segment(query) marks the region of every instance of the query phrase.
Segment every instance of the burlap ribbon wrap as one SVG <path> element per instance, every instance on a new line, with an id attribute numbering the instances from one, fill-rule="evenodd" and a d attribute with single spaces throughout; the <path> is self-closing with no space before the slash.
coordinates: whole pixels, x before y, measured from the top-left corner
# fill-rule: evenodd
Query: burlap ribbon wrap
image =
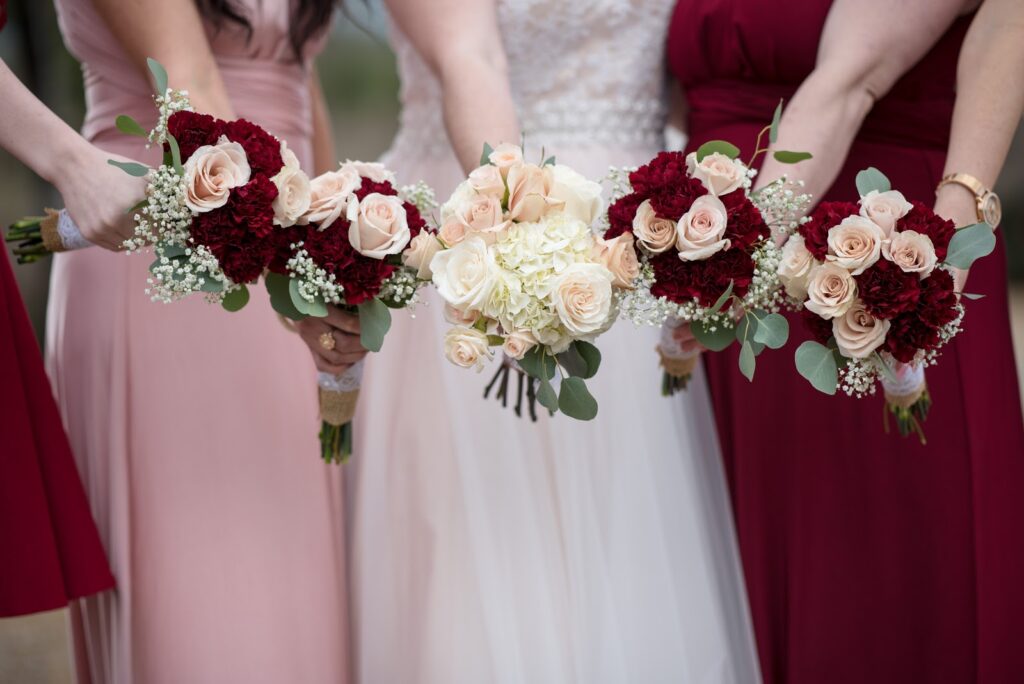
<path id="1" fill-rule="evenodd" d="M 318 378 L 319 392 L 319 403 L 321 419 L 329 425 L 339 427 L 351 422 L 355 414 L 363 372 L 363 362 L 361 361 L 349 368 L 346 372 L 339 376 L 335 376 L 327 373 L 320 373 Z"/>
<path id="2" fill-rule="evenodd" d="M 92 246 L 90 242 L 83 237 L 80 230 L 65 209 L 57 210 L 50 208 L 45 208 L 46 216 L 40 224 L 40 236 L 47 251 L 55 253 L 78 250 Z"/>
<path id="3" fill-rule="evenodd" d="M 656 349 L 660 359 L 660 365 L 667 374 L 675 378 L 687 378 L 694 372 L 700 357 L 700 351 L 684 351 L 674 335 L 674 331 L 682 325 L 682 321 L 672 318 L 667 320 L 661 329 L 660 341 Z"/>

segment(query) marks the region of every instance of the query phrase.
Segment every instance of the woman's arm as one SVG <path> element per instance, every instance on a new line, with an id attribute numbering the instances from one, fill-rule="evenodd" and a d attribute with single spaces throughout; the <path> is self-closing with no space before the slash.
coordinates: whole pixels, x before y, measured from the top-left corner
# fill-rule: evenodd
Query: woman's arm
<path id="1" fill-rule="evenodd" d="M 0 139 L 0 145 L 41 177 L 56 187 L 84 237 L 94 244 L 113 250 L 119 249 L 122 241 L 132 235 L 133 223 L 127 211 L 145 196 L 146 180 L 134 178 L 107 163 L 111 156 L 90 144 L 35 97 L 14 75 L 4 63 L 0 61 Z"/>
<path id="2" fill-rule="evenodd" d="M 338 161 L 335 150 L 335 144 L 331 119 L 325 101 L 318 73 L 315 68 L 311 70 L 309 82 L 313 120 L 313 148 L 314 166 L 312 176 L 316 176 L 328 171 L 335 170 L 338 166 Z"/>
<path id="3" fill-rule="evenodd" d="M 827 17 L 820 42 L 816 67 L 803 83 L 787 106 L 780 123 L 777 143 L 771 148 L 812 152 L 813 158 L 795 165 L 782 165 L 768 155 L 758 179 L 758 188 L 782 176 L 804 180 L 809 193 L 819 198 L 831 187 L 844 163 L 854 138 L 875 101 L 885 95 L 901 77 L 927 53 L 965 8 L 965 0 L 835 0 Z"/>
<path id="4" fill-rule="evenodd" d="M 201 16 L 193 0 L 90 0 L 131 61 L 143 73 L 148 74 L 146 59 L 151 57 L 160 62 L 168 72 L 169 84 L 175 88 L 188 90 L 191 102 L 195 109 L 225 119 L 235 119 L 234 112 L 207 38 Z"/>
<path id="5" fill-rule="evenodd" d="M 428 3 L 421 0 L 385 0 L 394 20 L 438 78 L 443 92 L 444 119 L 451 143 L 462 166 L 467 171 L 477 166 L 484 143 L 519 142 L 520 130 L 508 80 L 506 58 L 498 26 L 495 0 L 434 0 Z"/>

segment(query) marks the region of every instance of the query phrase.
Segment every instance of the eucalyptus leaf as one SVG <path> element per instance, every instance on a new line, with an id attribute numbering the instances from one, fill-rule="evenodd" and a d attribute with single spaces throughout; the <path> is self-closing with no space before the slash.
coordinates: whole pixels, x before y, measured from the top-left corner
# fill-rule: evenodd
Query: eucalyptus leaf
<path id="1" fill-rule="evenodd" d="M 150 171 L 149 167 L 135 162 L 124 162 L 117 160 L 110 159 L 107 163 L 118 168 L 119 168 L 126 173 L 134 177 L 145 177 Z"/>
<path id="2" fill-rule="evenodd" d="M 549 379 L 540 379 L 537 394 L 537 399 L 540 404 L 549 410 L 552 414 L 558 410 L 559 400 Z"/>
<path id="3" fill-rule="evenodd" d="M 794 164 L 813 158 L 812 154 L 808 152 L 789 151 L 783 150 L 778 150 L 773 153 L 774 158 L 781 163 L 788 164 Z"/>
<path id="4" fill-rule="evenodd" d="M 542 166 L 553 166 L 557 164 L 556 157 L 553 155 L 543 161 Z"/>
<path id="5" fill-rule="evenodd" d="M 716 351 L 721 351 L 728 347 L 733 341 L 735 332 L 735 327 L 722 322 L 715 323 L 715 329 L 711 330 L 709 325 L 703 322 L 694 322 L 691 327 L 691 331 L 698 342 L 709 350 Z"/>
<path id="6" fill-rule="evenodd" d="M 391 327 L 391 316 L 390 311 L 380 299 L 375 298 L 358 305 L 358 309 L 361 332 L 361 343 L 365 349 L 377 353 L 382 347 L 385 336 Z"/>
<path id="7" fill-rule="evenodd" d="M 974 261 L 990 254 L 994 250 L 996 243 L 995 233 L 987 223 L 978 223 L 957 230 L 950 242 L 945 260 L 945 264 L 961 269 L 969 269 Z"/>
<path id="8" fill-rule="evenodd" d="M 182 164 L 180 149 L 178 143 L 173 135 L 168 134 L 167 139 L 170 148 L 172 164 L 176 174 L 179 176 L 184 176 L 184 170 Z"/>
<path id="9" fill-rule="evenodd" d="M 556 366 L 555 361 L 551 356 L 547 354 L 546 348 L 538 345 L 530 349 L 518 363 L 524 372 L 533 377 L 538 379 L 547 380 L 554 378 L 556 371 Z"/>
<path id="10" fill-rule="evenodd" d="M 769 137 L 770 143 L 776 143 L 778 136 L 778 129 L 783 109 L 783 100 L 780 99 L 779 103 L 775 109 L 769 131 Z"/>
<path id="11" fill-rule="evenodd" d="M 161 97 L 165 95 L 168 87 L 168 76 L 164 67 L 156 60 L 151 58 L 147 58 L 147 64 L 149 69 L 153 76 L 157 95 Z"/>
<path id="12" fill-rule="evenodd" d="M 215 294 L 223 291 L 226 285 L 223 281 L 212 278 L 208 276 L 204 276 L 204 282 L 199 291 L 206 293 L 211 293 Z"/>
<path id="13" fill-rule="evenodd" d="M 757 318 L 753 315 L 748 313 L 737 322 L 735 330 L 735 339 L 741 344 L 749 342 L 755 355 L 762 353 L 765 348 L 764 344 L 756 340 L 756 332 L 758 328 L 758 323 Z"/>
<path id="14" fill-rule="evenodd" d="M 728 301 L 732 294 L 734 289 L 734 282 L 731 279 L 727 287 L 716 301 L 711 310 L 712 315 L 721 311 Z"/>
<path id="15" fill-rule="evenodd" d="M 888 178 L 880 171 L 873 166 L 859 172 L 856 177 L 856 187 L 861 197 L 865 196 L 873 190 L 880 192 L 886 192 L 891 190 L 891 184 Z"/>
<path id="16" fill-rule="evenodd" d="M 131 116 L 125 115 L 118 115 L 115 120 L 116 128 L 123 133 L 144 138 L 148 138 L 148 132 L 135 120 Z"/>
<path id="17" fill-rule="evenodd" d="M 557 355 L 557 359 L 567 374 L 573 377 L 587 377 L 588 365 L 573 344 L 566 351 Z"/>
<path id="18" fill-rule="evenodd" d="M 712 140 L 701 145 L 696 152 L 696 158 L 699 163 L 707 156 L 714 153 L 719 153 L 731 159 L 735 159 L 740 155 L 740 150 L 734 145 L 726 141 L 718 140 Z"/>
<path id="19" fill-rule="evenodd" d="M 586 362 L 588 367 L 587 374 L 583 377 L 588 378 L 593 377 L 598 371 L 601 365 L 602 357 L 600 350 L 594 345 L 588 342 L 580 340 L 574 343 L 576 349 Z"/>
<path id="20" fill-rule="evenodd" d="M 148 204 L 148 198 L 141 200 L 124 212 L 127 214 L 133 214 L 139 211 Z"/>
<path id="21" fill-rule="evenodd" d="M 488 143 L 484 143 L 484 144 L 480 160 L 480 165 L 482 166 L 490 164 L 490 156 L 494 150 L 492 146 Z"/>
<path id="22" fill-rule="evenodd" d="M 293 321 L 302 320 L 306 316 L 296 308 L 291 296 L 290 289 L 291 277 L 276 273 L 268 273 L 264 280 L 265 286 L 269 294 L 272 307 L 277 313 Z"/>
<path id="23" fill-rule="evenodd" d="M 175 244 L 163 244 L 161 248 L 163 256 L 170 258 L 172 258 L 186 255 L 186 248 L 183 246 Z"/>
<path id="24" fill-rule="evenodd" d="M 250 298 L 249 291 L 246 285 L 243 284 L 232 290 L 225 295 L 222 301 L 222 305 L 224 309 L 230 312 L 236 312 L 242 309 L 248 302 Z"/>
<path id="25" fill-rule="evenodd" d="M 742 344 L 738 362 L 741 373 L 750 381 L 753 381 L 756 365 L 756 356 L 751 343 L 748 341 Z"/>
<path id="26" fill-rule="evenodd" d="M 772 313 L 767 315 L 760 319 L 754 334 L 754 340 L 763 344 L 772 349 L 778 349 L 784 346 L 788 338 L 789 332 L 789 325 L 787 319 L 783 316 L 776 313 Z"/>
<path id="27" fill-rule="evenodd" d="M 578 420 L 586 421 L 594 419 L 598 412 L 598 404 L 589 391 L 584 380 L 576 377 L 564 378 L 561 384 L 558 401 L 558 406 L 565 415 Z"/>
<path id="28" fill-rule="evenodd" d="M 838 368 L 831 349 L 814 341 L 805 341 L 797 350 L 795 354 L 795 360 L 797 371 L 819 391 L 829 395 L 834 395 L 838 387 Z"/>
<path id="29" fill-rule="evenodd" d="M 315 302 L 310 302 L 303 297 L 299 290 L 299 281 L 295 279 L 289 279 L 289 292 L 291 300 L 295 308 L 304 316 L 311 316 L 319 318 L 326 317 L 327 313 L 326 303 L 318 298 Z"/>

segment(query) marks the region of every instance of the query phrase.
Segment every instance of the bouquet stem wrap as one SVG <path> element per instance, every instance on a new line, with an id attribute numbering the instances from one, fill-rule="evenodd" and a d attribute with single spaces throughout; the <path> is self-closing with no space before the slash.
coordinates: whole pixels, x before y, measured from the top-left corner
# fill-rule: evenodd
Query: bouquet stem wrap
<path id="1" fill-rule="evenodd" d="M 923 365 L 900 364 L 886 361 L 891 373 L 883 375 L 881 382 L 886 400 L 885 427 L 888 432 L 888 417 L 890 413 L 895 417 L 898 431 L 903 437 L 913 432 L 918 436 L 922 444 L 927 443 L 921 423 L 926 419 L 931 403 L 927 387 Z"/>
<path id="2" fill-rule="evenodd" d="M 364 362 L 360 361 L 352 366 L 344 373 L 337 376 L 322 372 L 318 374 L 319 397 L 319 405 L 322 424 L 320 436 L 322 457 L 325 462 L 341 463 L 348 459 L 352 452 L 352 423 L 355 413 L 363 374 Z"/>
<path id="3" fill-rule="evenodd" d="M 660 359 L 660 364 L 664 371 L 662 385 L 662 396 L 672 396 L 677 392 L 686 389 L 699 360 L 700 351 L 684 351 L 674 335 L 674 331 L 683 324 L 682 320 L 673 317 L 666 321 L 661 330 L 660 340 L 656 349 Z"/>
<path id="4" fill-rule="evenodd" d="M 12 250 L 19 263 L 32 263 L 51 254 L 82 249 L 93 246 L 82 234 L 66 209 L 57 210 L 47 207 L 45 216 L 26 218 L 9 227 L 6 237 L 6 241 L 20 243 Z"/>

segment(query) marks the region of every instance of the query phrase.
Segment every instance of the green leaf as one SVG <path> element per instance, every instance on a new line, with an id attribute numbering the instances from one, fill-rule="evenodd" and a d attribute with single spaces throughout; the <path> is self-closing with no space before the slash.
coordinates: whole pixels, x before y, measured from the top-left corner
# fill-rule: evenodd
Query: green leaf
<path id="1" fill-rule="evenodd" d="M 691 326 L 691 331 L 698 342 L 708 349 L 714 351 L 721 351 L 728 347 L 733 341 L 735 332 L 735 326 L 726 324 L 721 322 L 717 323 L 714 331 L 710 330 L 710 326 L 703 322 L 694 322 Z"/>
<path id="2" fill-rule="evenodd" d="M 494 149 L 490 144 L 485 142 L 483 148 L 480 160 L 480 165 L 482 166 L 487 165 L 491 163 L 489 159 L 490 155 L 493 153 Z"/>
<path id="3" fill-rule="evenodd" d="M 558 397 L 555 392 L 553 387 L 548 379 L 540 379 L 537 395 L 537 399 L 541 405 L 548 409 L 552 414 L 558 410 L 559 402 Z"/>
<path id="4" fill-rule="evenodd" d="M 223 291 L 226 285 L 223 281 L 217 280 L 207 275 L 208 276 L 204 276 L 204 283 L 199 290 L 206 293 L 219 293 Z"/>
<path id="5" fill-rule="evenodd" d="M 164 96 L 168 87 L 168 76 L 165 67 L 156 60 L 151 58 L 147 58 L 147 64 L 149 69 L 153 76 L 157 95 Z"/>
<path id="6" fill-rule="evenodd" d="M 988 255 L 994 250 L 996 243 L 995 233 L 987 223 L 979 223 L 959 229 L 950 241 L 945 264 L 961 269 L 969 269 L 974 261 Z"/>
<path id="7" fill-rule="evenodd" d="M 123 133 L 144 138 L 148 138 L 148 132 L 130 116 L 126 115 L 118 115 L 115 120 L 116 128 Z"/>
<path id="8" fill-rule="evenodd" d="M 783 101 L 781 98 L 774 112 L 769 132 L 769 137 L 770 143 L 776 143 L 778 136 L 778 129 L 783 109 Z"/>
<path id="9" fill-rule="evenodd" d="M 185 255 L 186 249 L 184 246 L 176 244 L 165 244 L 162 245 L 162 255 L 169 258 L 173 258 Z"/>
<path id="10" fill-rule="evenodd" d="M 580 340 L 574 343 L 575 348 L 587 363 L 587 373 L 584 377 L 588 379 L 596 375 L 600 367 L 602 359 L 601 353 L 596 346 L 588 342 Z"/>
<path id="11" fill-rule="evenodd" d="M 808 152 L 803 152 L 779 150 L 773 153 L 774 158 L 781 163 L 788 164 L 794 164 L 813 158 L 812 154 Z"/>
<path id="12" fill-rule="evenodd" d="M 548 354 L 546 348 L 538 345 L 530 349 L 518 363 L 521 368 L 529 375 L 537 379 L 548 380 L 554 378 L 556 371 L 556 366 L 555 359 Z"/>
<path id="13" fill-rule="evenodd" d="M 564 352 L 557 355 L 557 359 L 567 374 L 573 377 L 590 377 L 586 375 L 588 367 L 586 362 L 576 349 L 573 344 Z"/>
<path id="14" fill-rule="evenodd" d="M 589 391 L 584 380 L 576 377 L 570 377 L 562 380 L 558 401 L 558 406 L 565 415 L 578 420 L 586 421 L 594 419 L 598 412 L 598 404 Z"/>
<path id="15" fill-rule="evenodd" d="M 698 148 L 696 152 L 696 158 L 699 163 L 707 156 L 714 153 L 719 153 L 731 159 L 735 159 L 740 155 L 740 150 L 734 145 L 726 141 L 718 140 L 714 140 L 705 143 Z"/>
<path id="16" fill-rule="evenodd" d="M 796 350 L 795 359 L 797 371 L 819 391 L 832 396 L 837 392 L 838 380 L 838 368 L 831 349 L 814 341 L 806 341 Z"/>
<path id="17" fill-rule="evenodd" d="M 739 367 L 741 372 L 749 381 L 753 381 L 756 365 L 756 356 L 751 343 L 748 341 L 742 344 L 739 359 Z"/>
<path id="18" fill-rule="evenodd" d="M 139 211 L 148 204 L 148 198 L 144 198 L 128 209 L 125 213 L 128 214 L 133 214 Z"/>
<path id="19" fill-rule="evenodd" d="M 557 164 L 556 157 L 553 155 L 544 160 L 541 166 L 553 166 Z"/>
<path id="20" fill-rule="evenodd" d="M 765 345 L 755 340 L 758 323 L 757 318 L 751 314 L 749 312 L 737 322 L 735 330 L 735 338 L 741 345 L 745 342 L 750 342 L 754 354 L 758 355 L 763 352 Z"/>
<path id="21" fill-rule="evenodd" d="M 359 318 L 361 330 L 361 343 L 368 351 L 377 352 L 382 348 L 384 338 L 391 326 L 391 315 L 389 309 L 380 300 L 376 298 L 358 305 Z"/>
<path id="22" fill-rule="evenodd" d="M 149 173 L 150 169 L 145 165 L 133 162 L 124 162 L 112 159 L 108 160 L 108 164 L 116 167 L 128 174 L 135 177 L 144 177 Z"/>
<path id="23" fill-rule="evenodd" d="M 983 294 L 965 293 L 961 293 L 960 297 L 961 296 L 969 300 L 978 300 L 982 299 L 987 296 Z"/>
<path id="24" fill-rule="evenodd" d="M 713 314 L 719 313 L 728 301 L 733 292 L 734 286 L 734 282 L 731 279 L 725 291 L 719 296 L 711 310 L 712 315 Z"/>
<path id="25" fill-rule="evenodd" d="M 230 312 L 236 312 L 242 309 L 248 302 L 250 298 L 248 287 L 244 284 L 226 294 L 222 301 L 222 305 L 224 309 Z"/>
<path id="26" fill-rule="evenodd" d="M 328 312 L 325 302 L 318 297 L 314 302 L 310 302 L 303 297 L 299 291 L 299 281 L 296 279 L 289 279 L 289 295 L 294 307 L 304 316 L 310 316 L 320 318 L 326 317 Z"/>
<path id="27" fill-rule="evenodd" d="M 181 155 L 179 146 L 174 136 L 168 134 L 167 139 L 170 149 L 173 167 L 177 175 L 183 176 L 184 172 L 181 159 Z"/>
<path id="28" fill-rule="evenodd" d="M 789 325 L 787 319 L 783 316 L 776 313 L 772 313 L 760 319 L 754 334 L 754 340 L 763 344 L 772 349 L 778 349 L 785 345 L 789 334 Z"/>
<path id="29" fill-rule="evenodd" d="M 290 287 L 291 278 L 282 274 L 270 273 L 264 279 L 265 286 L 269 294 L 272 307 L 277 313 L 291 320 L 296 321 L 304 319 L 306 316 L 296 308 L 291 296 Z"/>
<path id="30" fill-rule="evenodd" d="M 891 190 L 891 184 L 888 178 L 880 171 L 874 167 L 870 167 L 859 172 L 856 177 L 856 186 L 861 197 L 865 196 L 873 190 L 880 192 L 886 192 Z"/>

